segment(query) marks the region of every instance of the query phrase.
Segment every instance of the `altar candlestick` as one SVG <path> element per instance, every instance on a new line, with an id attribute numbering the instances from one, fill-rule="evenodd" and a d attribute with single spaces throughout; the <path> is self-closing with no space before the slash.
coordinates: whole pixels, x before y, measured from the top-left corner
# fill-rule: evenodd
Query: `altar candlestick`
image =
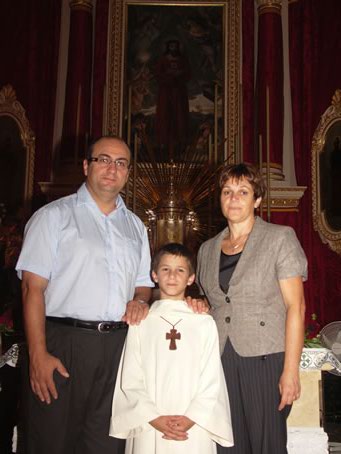
<path id="1" fill-rule="evenodd" d="M 137 175 L 137 168 L 138 148 L 138 140 L 137 133 L 135 133 L 134 136 L 134 155 L 133 174 L 133 210 L 134 214 L 136 210 L 136 195 Z"/>
<path id="2" fill-rule="evenodd" d="M 80 140 L 79 134 L 80 124 L 80 115 L 81 103 L 82 89 L 80 84 L 79 83 L 78 91 L 77 104 L 76 123 L 76 139 L 75 143 L 74 160 L 74 164 L 76 168 L 78 164 L 79 139 Z"/>
<path id="3" fill-rule="evenodd" d="M 262 135 L 259 135 L 259 170 L 261 174 L 262 172 L 262 164 L 263 166 L 262 159 Z M 262 219 L 263 215 L 263 201 L 262 201 L 259 208 L 260 212 L 260 216 Z"/>
<path id="4" fill-rule="evenodd" d="M 107 93 L 106 86 L 104 83 L 103 90 L 103 103 L 102 122 L 102 134 L 105 135 L 106 135 L 106 125 L 107 101 Z"/>
<path id="5" fill-rule="evenodd" d="M 212 134 L 210 133 L 208 137 L 208 162 L 211 166 L 212 162 Z"/>
<path id="6" fill-rule="evenodd" d="M 270 171 L 270 126 L 269 105 L 269 86 L 267 86 L 266 89 L 266 123 L 267 145 L 267 154 L 266 152 L 267 158 L 267 218 L 268 222 L 270 222 L 271 216 L 271 210 L 270 206 L 271 196 L 270 191 L 271 193 Z"/>
<path id="7" fill-rule="evenodd" d="M 89 134 L 87 131 L 85 134 L 85 144 L 84 142 L 85 148 L 84 146 L 85 150 L 85 154 L 87 151 L 89 140 Z"/>
<path id="8" fill-rule="evenodd" d="M 240 155 L 240 161 L 243 162 L 243 88 L 242 84 L 240 84 L 239 91 L 240 95 L 239 97 L 240 121 L 240 138 L 239 143 L 240 143 L 239 147 Z"/>
<path id="9" fill-rule="evenodd" d="M 218 84 L 216 83 L 214 87 L 214 164 L 217 164 L 218 160 Z"/>
<path id="10" fill-rule="evenodd" d="M 128 99 L 127 118 L 127 143 L 129 147 L 131 143 L 131 109 L 132 91 L 132 87 L 130 83 L 128 86 Z"/>

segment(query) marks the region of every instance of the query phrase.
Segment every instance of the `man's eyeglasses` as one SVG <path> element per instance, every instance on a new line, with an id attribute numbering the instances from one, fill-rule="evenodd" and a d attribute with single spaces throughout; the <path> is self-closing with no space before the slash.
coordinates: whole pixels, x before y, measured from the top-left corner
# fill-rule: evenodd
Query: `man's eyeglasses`
<path id="1" fill-rule="evenodd" d="M 116 159 L 112 159 L 106 156 L 100 156 L 98 157 L 92 157 L 87 159 L 88 162 L 97 162 L 100 167 L 107 168 L 114 164 L 117 170 L 118 169 L 123 170 L 127 170 L 129 167 L 129 163 L 127 159 L 123 158 Z"/>

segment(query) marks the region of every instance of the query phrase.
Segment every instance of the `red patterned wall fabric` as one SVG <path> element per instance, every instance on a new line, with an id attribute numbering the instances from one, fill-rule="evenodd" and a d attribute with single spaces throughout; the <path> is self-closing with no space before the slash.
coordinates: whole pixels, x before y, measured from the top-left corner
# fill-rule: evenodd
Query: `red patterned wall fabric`
<path id="1" fill-rule="evenodd" d="M 327 245 L 322 244 L 318 234 L 313 228 L 312 217 L 311 162 L 311 148 L 312 138 L 321 116 L 330 104 L 332 96 L 337 88 L 341 88 L 341 35 L 340 31 L 341 15 L 341 2 L 337 0 L 327 0 L 322 2 L 307 0 L 299 0 L 289 4 L 290 62 L 293 115 L 294 146 L 297 181 L 299 185 L 306 185 L 308 188 L 300 204 L 300 211 L 295 228 L 308 257 L 309 265 L 309 279 L 306 285 L 307 313 L 308 320 L 311 313 L 316 313 L 321 324 L 341 319 L 341 257 L 331 251 Z"/>
<path id="2" fill-rule="evenodd" d="M 56 94 L 61 8 L 61 0 L 28 0 L 21 2 L 14 2 L 10 0 L 1 0 L 0 50 L 1 60 L 0 87 L 10 83 L 16 91 L 17 98 L 24 107 L 32 129 L 36 137 L 35 182 L 49 180 L 52 162 L 52 149 Z M 37 183 L 35 189 L 35 194 L 40 193 Z"/>

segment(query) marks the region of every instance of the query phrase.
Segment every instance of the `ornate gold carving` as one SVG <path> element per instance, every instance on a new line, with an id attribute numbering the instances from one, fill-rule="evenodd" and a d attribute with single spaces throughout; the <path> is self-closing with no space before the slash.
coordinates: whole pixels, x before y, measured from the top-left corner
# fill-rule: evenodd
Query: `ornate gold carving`
<path id="1" fill-rule="evenodd" d="M 234 1 L 226 1 L 227 5 L 227 14 L 225 30 L 225 47 L 226 45 L 225 54 L 226 58 L 225 63 L 225 68 L 227 68 L 225 75 L 227 82 L 227 89 L 225 95 L 224 113 L 227 118 L 227 124 L 225 125 L 226 135 L 228 146 L 228 150 L 234 150 L 236 145 L 235 138 L 239 136 L 240 133 L 238 113 L 239 107 L 239 90 L 241 89 L 239 86 L 239 67 L 240 39 L 239 32 L 240 10 L 240 6 L 238 1 L 232 0 Z M 233 163 L 238 162 L 239 156 L 233 156 L 232 158 Z"/>
<path id="2" fill-rule="evenodd" d="M 334 108 L 335 113 L 337 113 L 341 115 L 341 89 L 337 89 L 334 94 L 332 98 L 332 105 Z"/>
<path id="3" fill-rule="evenodd" d="M 271 211 L 298 211 L 299 202 L 305 191 L 306 187 L 299 186 L 301 187 L 271 187 L 270 192 L 270 205 Z M 267 204 L 267 198 L 266 196 L 262 202 L 262 208 L 266 210 Z"/>
<path id="4" fill-rule="evenodd" d="M 28 211 L 33 192 L 34 159 L 35 151 L 35 137 L 27 118 L 25 110 L 17 99 L 15 91 L 11 85 L 5 85 L 0 91 L 0 116 L 10 116 L 17 124 L 19 129 L 22 142 L 27 154 L 26 162 L 25 181 L 24 200 L 26 215 Z"/>
<path id="5" fill-rule="evenodd" d="M 133 178 L 136 182 L 137 187 L 136 196 L 136 213 L 146 224 L 149 234 L 150 245 L 153 251 L 167 242 L 172 241 L 182 242 L 193 247 L 214 234 L 216 230 L 218 208 L 215 205 L 216 196 L 215 189 L 219 167 L 210 164 L 204 159 L 199 163 L 192 163 L 195 154 L 195 150 L 189 152 L 188 162 L 161 162 L 157 163 L 150 158 L 150 162 L 139 163 L 135 168 Z"/>
<path id="6" fill-rule="evenodd" d="M 92 0 L 71 0 L 69 4 L 71 10 L 83 10 L 88 12 L 92 12 L 93 7 Z"/>
<path id="7" fill-rule="evenodd" d="M 281 14 L 282 2 L 282 0 L 257 0 L 258 12 L 259 15 L 266 13 L 274 13 Z"/>
<path id="8" fill-rule="evenodd" d="M 109 15 L 110 20 L 109 41 L 110 45 L 108 56 L 109 60 L 108 63 L 108 104 L 107 108 L 108 110 L 106 130 L 113 135 L 122 135 L 123 113 L 123 108 L 122 103 L 124 87 L 123 86 L 124 58 L 123 45 L 124 35 L 123 23 L 125 23 L 125 15 L 126 11 L 124 9 L 125 0 L 111 0 L 110 3 Z"/>
<path id="9" fill-rule="evenodd" d="M 224 4 L 226 16 L 224 31 L 224 48 L 225 61 L 224 66 L 225 70 L 223 103 L 224 121 L 224 138 L 226 150 L 235 150 L 236 140 L 239 134 L 239 120 L 238 115 L 239 105 L 239 53 L 240 39 L 239 35 L 240 5 L 239 0 L 222 0 L 222 2 L 209 4 L 213 6 Z M 125 29 L 128 0 L 110 0 L 109 17 L 110 24 L 109 33 L 108 72 L 108 103 L 106 107 L 107 113 L 107 123 L 104 128 L 109 134 L 122 135 L 123 113 L 124 67 Z M 135 0 L 132 4 L 185 6 L 196 5 L 208 6 L 207 2 L 201 2 L 196 0 L 178 1 L 167 2 L 163 0 L 153 0 L 149 2 L 142 0 Z M 237 162 L 239 156 L 232 156 L 230 161 Z"/>
<path id="10" fill-rule="evenodd" d="M 318 232 L 323 243 L 327 243 L 333 251 L 341 255 L 341 229 L 336 229 L 332 228 L 327 219 L 326 215 L 326 211 L 323 206 L 321 186 L 322 178 L 322 170 L 320 166 L 320 158 L 322 153 L 326 153 L 325 147 L 329 129 L 334 126 L 336 122 L 341 122 L 341 90 L 337 89 L 333 95 L 331 104 L 323 114 L 314 134 L 312 142 L 312 197 L 313 219 L 314 228 Z"/>

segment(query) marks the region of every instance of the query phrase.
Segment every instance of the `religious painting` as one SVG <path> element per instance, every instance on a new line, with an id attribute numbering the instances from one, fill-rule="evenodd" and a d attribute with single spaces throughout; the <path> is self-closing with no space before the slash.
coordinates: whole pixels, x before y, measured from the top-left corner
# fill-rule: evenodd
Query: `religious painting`
<path id="1" fill-rule="evenodd" d="M 225 15 L 224 5 L 211 6 L 203 5 L 183 6 L 127 4 L 127 13 L 125 87 L 127 103 L 125 107 L 126 129 L 131 120 L 131 134 L 143 130 L 156 155 L 163 159 L 182 157 L 187 147 L 192 147 L 203 152 L 208 152 L 208 135 L 213 134 L 215 109 L 219 128 L 222 129 L 222 97 L 224 56 L 223 26 Z"/>
<path id="2" fill-rule="evenodd" d="M 178 1 L 168 2 L 156 0 L 147 3 L 140 0 L 110 0 L 110 16 L 107 90 L 105 98 L 107 105 L 105 119 L 107 132 L 121 135 L 132 145 L 137 135 L 139 152 L 148 148 L 157 161 L 183 160 L 186 154 L 208 155 L 211 161 L 220 162 L 226 158 L 238 140 L 239 124 L 239 0 L 223 0 L 219 2 Z"/>

